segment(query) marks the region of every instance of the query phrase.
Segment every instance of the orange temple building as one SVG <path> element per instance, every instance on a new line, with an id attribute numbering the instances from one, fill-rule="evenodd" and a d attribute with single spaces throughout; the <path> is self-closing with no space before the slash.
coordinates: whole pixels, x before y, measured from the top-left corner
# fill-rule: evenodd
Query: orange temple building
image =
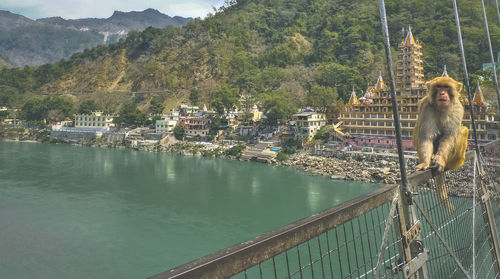
<path id="1" fill-rule="evenodd" d="M 355 145 L 388 148 L 396 147 L 395 133 L 390 90 L 384 83 L 381 73 L 374 86 L 368 88 L 362 97 L 358 98 L 354 89 L 344 110 L 340 117 L 343 132 L 349 134 L 351 143 Z M 423 74 L 422 45 L 414 39 L 410 28 L 406 37 L 398 46 L 399 50 L 396 67 L 396 96 L 398 104 L 400 117 L 402 142 L 404 148 L 413 148 L 412 141 L 412 134 L 417 118 L 418 101 L 426 95 L 425 79 Z M 498 139 L 498 129 L 489 134 L 487 132 L 487 128 L 494 120 L 492 115 L 488 115 L 486 111 L 486 102 L 478 84 L 474 97 L 473 104 L 475 108 L 475 117 L 479 143 Z M 469 136 L 472 137 L 472 131 L 470 113 L 471 106 L 462 95 L 461 99 L 466 111 L 464 117 L 463 124 L 469 127 L 470 131 Z M 446 66 L 442 75 L 447 75 Z"/>

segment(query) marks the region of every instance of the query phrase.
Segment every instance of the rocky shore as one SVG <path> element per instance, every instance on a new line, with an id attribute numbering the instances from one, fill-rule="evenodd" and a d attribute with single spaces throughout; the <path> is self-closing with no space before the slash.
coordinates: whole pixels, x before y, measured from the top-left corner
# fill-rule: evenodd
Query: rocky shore
<path id="1" fill-rule="evenodd" d="M 399 170 L 398 163 L 393 159 L 379 159 L 374 156 L 343 153 L 337 152 L 334 156 L 328 157 L 318 156 L 302 153 L 293 155 L 287 160 L 281 163 L 282 165 L 297 168 L 313 174 L 326 175 L 333 179 L 358 181 L 370 183 L 375 183 L 392 184 L 397 182 Z"/>
<path id="2" fill-rule="evenodd" d="M 400 176 L 399 164 L 397 156 L 386 154 L 346 152 L 335 151 L 331 152 L 313 152 L 305 151 L 291 155 L 286 161 L 273 160 L 268 163 L 292 167 L 314 175 L 322 175 L 330 177 L 331 179 L 357 181 L 369 183 L 392 184 L 398 183 Z M 90 140 L 83 139 L 77 142 L 67 142 L 53 138 L 47 129 L 26 129 L 20 128 L 10 129 L 0 128 L 0 140 L 35 141 L 53 143 L 67 143 L 86 146 L 97 147 L 126 148 L 150 152 L 166 152 L 189 156 L 216 157 L 230 159 L 238 159 L 244 146 L 239 144 L 237 149 L 232 146 L 212 144 L 204 145 L 191 142 L 131 141 L 126 141 L 111 142 L 101 138 Z M 464 167 L 447 173 L 447 184 L 449 195 L 454 196 L 472 196 L 472 168 L 470 160 Z M 493 167 L 488 167 L 487 184 L 491 189 L 492 197 L 500 199 L 500 179 L 498 175 L 500 163 L 493 158 Z M 415 158 L 407 158 L 407 173 L 411 173 L 416 163 Z M 430 182 L 421 186 L 429 189 L 434 187 Z"/>

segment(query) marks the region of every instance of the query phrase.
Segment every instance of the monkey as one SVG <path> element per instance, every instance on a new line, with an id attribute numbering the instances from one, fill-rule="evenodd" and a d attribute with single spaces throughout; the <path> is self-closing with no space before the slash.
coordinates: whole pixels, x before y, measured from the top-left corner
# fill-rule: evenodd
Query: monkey
<path id="1" fill-rule="evenodd" d="M 448 211 L 452 211 L 453 207 L 448 200 L 447 191 L 444 182 L 444 176 L 443 172 L 448 169 L 455 169 L 463 165 L 465 158 L 465 153 L 467 146 L 468 128 L 461 125 L 464 112 L 464 108 L 459 99 L 459 95 L 464 85 L 447 76 L 443 76 L 432 79 L 426 83 L 427 91 L 427 95 L 419 101 L 418 108 L 418 118 L 413 133 L 413 143 L 417 151 L 419 162 L 415 168 L 418 170 L 434 169 L 438 174 L 435 179 L 436 183 L 436 187 L 442 203 Z"/>

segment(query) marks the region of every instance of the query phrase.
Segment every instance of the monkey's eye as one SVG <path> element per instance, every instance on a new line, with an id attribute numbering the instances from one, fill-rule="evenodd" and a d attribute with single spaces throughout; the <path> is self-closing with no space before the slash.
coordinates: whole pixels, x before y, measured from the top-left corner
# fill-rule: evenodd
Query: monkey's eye
<path id="1" fill-rule="evenodd" d="M 436 88 L 443 89 L 448 89 L 451 87 L 447 85 L 436 85 Z"/>

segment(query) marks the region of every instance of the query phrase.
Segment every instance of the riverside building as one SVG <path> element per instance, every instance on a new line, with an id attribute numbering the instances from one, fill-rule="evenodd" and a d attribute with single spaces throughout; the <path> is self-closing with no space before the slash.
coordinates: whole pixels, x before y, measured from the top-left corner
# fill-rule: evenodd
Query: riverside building
<path id="1" fill-rule="evenodd" d="M 389 148 L 396 147 L 395 133 L 390 90 L 385 84 L 380 73 L 375 85 L 368 88 L 362 97 L 358 98 L 354 89 L 347 104 L 339 119 L 343 122 L 342 129 L 351 136 L 350 142 L 356 145 Z M 412 139 L 412 134 L 416 123 L 418 110 L 418 103 L 427 93 L 423 71 L 422 46 L 419 42 L 415 40 L 410 29 L 405 38 L 398 46 L 399 52 L 396 67 L 396 95 L 399 111 L 401 127 L 402 145 L 406 148 L 413 148 Z M 475 115 L 478 137 L 481 143 L 498 138 L 498 130 L 488 135 L 486 123 L 494 121 L 493 116 L 488 114 L 486 110 L 486 102 L 478 85 L 474 98 Z M 470 127 L 469 139 L 472 139 L 472 130 L 470 116 L 470 105 L 461 97 L 465 110 L 463 125 Z M 442 75 L 447 75 L 446 66 Z"/>
<path id="2" fill-rule="evenodd" d="M 85 128 L 104 129 L 108 130 L 116 126 L 113 122 L 115 115 L 104 114 L 100 111 L 95 111 L 90 114 L 75 114 L 74 116 L 75 128 Z"/>

